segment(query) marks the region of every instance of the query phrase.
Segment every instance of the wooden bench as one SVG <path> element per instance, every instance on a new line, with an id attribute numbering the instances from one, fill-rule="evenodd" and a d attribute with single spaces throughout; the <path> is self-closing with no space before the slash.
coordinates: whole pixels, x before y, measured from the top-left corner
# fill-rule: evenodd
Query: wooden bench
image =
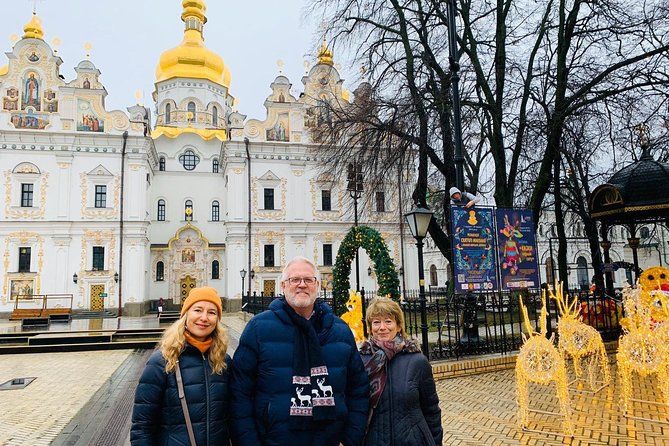
<path id="1" fill-rule="evenodd" d="M 15 309 L 10 316 L 10 320 L 20 320 L 28 318 L 37 318 L 41 317 L 42 309 Z"/>

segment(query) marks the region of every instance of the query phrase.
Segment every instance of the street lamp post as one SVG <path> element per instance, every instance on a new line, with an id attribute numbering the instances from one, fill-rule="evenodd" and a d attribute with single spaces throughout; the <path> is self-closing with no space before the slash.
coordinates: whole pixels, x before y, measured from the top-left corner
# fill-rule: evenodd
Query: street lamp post
<path id="1" fill-rule="evenodd" d="M 461 122 L 461 109 L 459 93 L 459 58 L 457 46 L 457 36 L 455 23 L 456 7 L 456 0 L 447 0 L 447 20 L 449 52 L 449 65 L 451 77 L 451 89 L 453 120 L 454 146 L 455 150 L 454 159 L 456 174 L 455 182 L 458 189 L 464 192 L 464 163 L 465 159 L 463 154 Z"/>
<path id="2" fill-rule="evenodd" d="M 247 272 L 245 269 L 241 269 L 243 270 L 240 270 L 240 274 L 242 281 L 241 293 L 241 297 L 243 298 L 244 290 L 245 289 L 244 285 L 245 279 Z"/>
<path id="3" fill-rule="evenodd" d="M 418 252 L 419 291 L 419 299 L 421 315 L 422 348 L 425 355 L 429 360 L 429 353 L 428 332 L 426 308 L 426 301 L 424 281 L 423 246 L 423 240 L 426 235 L 431 220 L 433 216 L 433 212 L 422 207 L 418 207 L 405 215 L 406 220 L 412 234 L 416 240 L 416 244 Z"/>
<path id="4" fill-rule="evenodd" d="M 348 165 L 347 184 L 347 189 L 354 203 L 354 227 L 358 227 L 358 201 L 361 197 L 363 190 L 362 166 L 354 161 L 353 163 Z M 356 287 L 356 291 L 360 291 L 359 266 L 359 258 L 358 253 L 359 249 L 356 249 L 355 267 Z"/>

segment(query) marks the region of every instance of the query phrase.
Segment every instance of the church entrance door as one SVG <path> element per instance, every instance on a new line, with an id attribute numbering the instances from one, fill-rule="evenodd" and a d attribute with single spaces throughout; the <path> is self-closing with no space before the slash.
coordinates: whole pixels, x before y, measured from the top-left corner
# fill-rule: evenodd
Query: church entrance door
<path id="1" fill-rule="evenodd" d="M 97 284 L 95 285 L 91 285 L 90 290 L 91 301 L 90 306 L 90 311 L 104 311 L 104 299 L 102 296 L 105 291 L 105 285 L 101 284 Z"/>
<path id="2" fill-rule="evenodd" d="M 191 289 L 195 288 L 196 284 L 196 280 L 189 275 L 188 275 L 181 279 L 180 283 L 181 303 L 183 303 L 188 296 Z"/>

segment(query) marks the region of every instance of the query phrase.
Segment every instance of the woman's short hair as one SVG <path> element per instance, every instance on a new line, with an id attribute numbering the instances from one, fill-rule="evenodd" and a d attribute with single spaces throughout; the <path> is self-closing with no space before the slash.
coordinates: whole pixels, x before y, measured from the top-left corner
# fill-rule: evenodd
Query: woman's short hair
<path id="1" fill-rule="evenodd" d="M 377 318 L 387 316 L 391 316 L 395 321 L 398 327 L 399 332 L 405 340 L 407 338 L 407 334 L 405 330 L 405 320 L 403 312 L 401 308 L 397 302 L 387 297 L 377 297 L 370 302 L 366 310 L 366 315 L 365 319 L 367 324 L 368 332 L 371 337 L 372 329 L 372 321 Z"/>

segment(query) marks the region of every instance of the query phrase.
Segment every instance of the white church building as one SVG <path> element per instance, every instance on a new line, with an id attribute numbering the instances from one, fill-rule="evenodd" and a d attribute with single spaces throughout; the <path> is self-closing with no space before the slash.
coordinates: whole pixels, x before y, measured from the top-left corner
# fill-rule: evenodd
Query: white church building
<path id="1" fill-rule="evenodd" d="M 312 258 L 320 266 L 327 289 L 339 244 L 354 222 L 344 177 L 322 171 L 316 145 L 310 142 L 309 127 L 318 116 L 318 100 L 351 100 L 325 43 L 315 63 L 302 79 L 303 92 L 295 98 L 289 79 L 280 75 L 271 83 L 264 120 L 249 119 L 234 110 L 230 73 L 222 58 L 204 45 L 203 30 L 206 19 L 204 2 L 184 2 L 182 17 L 185 25 L 182 43 L 164 52 L 157 63 L 153 111 L 136 104 L 127 111 L 105 109 L 106 90 L 99 80 L 100 72 L 88 58 L 78 64 L 74 80 L 64 80 L 59 69 L 63 62 L 46 41 L 39 17 L 34 15 L 7 56 L 8 64 L 0 68 L 0 168 L 5 199 L 0 209 L 0 248 L 3 254 L 0 269 L 0 313 L 11 313 L 17 295 L 73 294 L 72 309 L 100 311 L 122 307 L 124 316 L 146 313 L 150 301 L 164 298 L 178 304 L 193 286 L 214 286 L 232 310 L 239 309 L 242 289 L 260 292 L 279 292 L 277 279 L 285 263 L 296 254 Z M 368 200 L 363 222 L 381 231 L 398 266 L 404 261 L 405 281 L 417 288 L 417 261 L 413 240 L 408 232 L 400 237 L 400 212 L 395 193 L 389 189 Z M 361 287 L 376 289 L 375 275 L 365 254 L 361 255 Z"/>

